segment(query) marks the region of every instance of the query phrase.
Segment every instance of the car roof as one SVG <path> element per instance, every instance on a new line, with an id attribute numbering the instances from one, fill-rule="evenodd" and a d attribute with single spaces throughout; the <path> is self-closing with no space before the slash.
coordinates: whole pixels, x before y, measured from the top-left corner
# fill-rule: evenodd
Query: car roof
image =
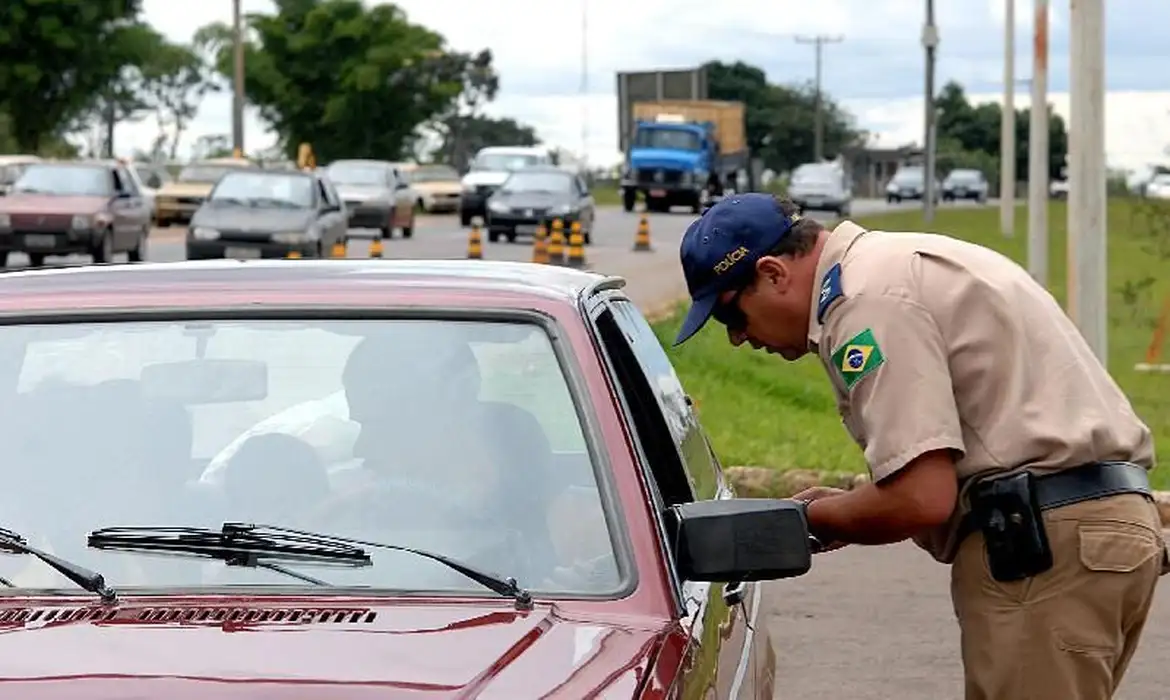
<path id="1" fill-rule="evenodd" d="M 120 164 L 116 160 L 96 159 L 77 159 L 75 160 L 42 160 L 37 162 L 27 163 L 31 166 L 35 165 L 44 166 L 86 167 L 95 169 L 102 168 L 113 168 Z"/>
<path id="2" fill-rule="evenodd" d="M 397 164 L 391 161 L 372 159 L 339 159 L 329 163 L 325 167 L 327 168 L 337 164 L 356 164 L 379 165 L 390 167 L 397 167 Z"/>
<path id="3" fill-rule="evenodd" d="M 410 298 L 411 306 L 465 306 L 511 308 L 529 308 L 537 301 L 572 304 L 584 294 L 624 287 L 625 279 L 562 267 L 520 262 L 472 260 L 379 260 L 375 259 L 299 260 L 215 260 L 67 266 L 10 270 L 0 275 L 0 312 L 17 315 L 30 309 L 71 311 L 81 307 L 110 309 L 167 306 L 198 309 L 202 305 L 233 308 L 327 306 L 331 308 L 393 306 L 392 297 L 399 293 Z M 161 289 L 168 302 L 159 300 Z"/>
<path id="4" fill-rule="evenodd" d="M 569 177 L 573 177 L 577 174 L 555 165 L 547 164 L 541 164 L 539 165 L 529 166 L 518 170 L 512 171 L 512 175 L 518 174 L 556 174 Z"/>

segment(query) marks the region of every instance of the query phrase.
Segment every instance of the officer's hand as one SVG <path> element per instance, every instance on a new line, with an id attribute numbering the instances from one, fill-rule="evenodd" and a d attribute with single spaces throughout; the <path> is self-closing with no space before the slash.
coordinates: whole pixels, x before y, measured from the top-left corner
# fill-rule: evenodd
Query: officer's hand
<path id="1" fill-rule="evenodd" d="M 842 489 L 823 486 L 813 486 L 790 497 L 794 500 L 810 503 L 821 498 L 830 497 L 844 494 L 846 491 Z"/>

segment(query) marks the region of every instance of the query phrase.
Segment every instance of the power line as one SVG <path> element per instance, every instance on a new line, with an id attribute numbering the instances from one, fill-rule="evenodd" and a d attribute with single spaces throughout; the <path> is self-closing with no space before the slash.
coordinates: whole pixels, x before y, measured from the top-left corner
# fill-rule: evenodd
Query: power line
<path id="1" fill-rule="evenodd" d="M 814 161 L 819 162 L 823 160 L 824 146 L 824 134 L 822 88 L 822 80 L 823 48 L 825 44 L 832 44 L 844 41 L 844 37 L 840 35 L 828 35 L 802 36 L 798 35 L 794 38 L 797 43 L 813 45 L 815 54 L 815 94 L 814 117 Z"/>

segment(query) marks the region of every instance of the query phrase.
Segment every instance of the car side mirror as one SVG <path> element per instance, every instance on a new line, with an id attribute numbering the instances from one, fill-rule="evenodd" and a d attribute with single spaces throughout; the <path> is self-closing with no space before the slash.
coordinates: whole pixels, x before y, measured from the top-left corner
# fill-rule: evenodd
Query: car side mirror
<path id="1" fill-rule="evenodd" d="M 403 181 L 398 181 L 395 186 L 395 190 L 404 190 L 408 188 L 409 184 Z"/>
<path id="2" fill-rule="evenodd" d="M 156 189 L 160 188 L 162 184 L 161 178 L 156 175 L 151 175 L 147 180 L 147 186 L 151 188 Z"/>
<path id="3" fill-rule="evenodd" d="M 812 568 L 812 547 L 804 503 L 792 500 L 734 498 L 730 499 L 698 501 L 676 505 L 672 509 L 677 525 L 677 563 L 681 579 L 696 582 L 730 583 L 773 580 L 801 576 Z"/>

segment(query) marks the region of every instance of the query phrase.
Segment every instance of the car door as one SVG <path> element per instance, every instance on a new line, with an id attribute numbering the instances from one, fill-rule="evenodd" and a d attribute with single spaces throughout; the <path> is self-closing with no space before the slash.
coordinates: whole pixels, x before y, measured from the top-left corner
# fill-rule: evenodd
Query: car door
<path id="1" fill-rule="evenodd" d="M 132 245 L 131 240 L 136 237 L 137 211 L 141 204 L 141 196 L 136 196 L 132 179 L 123 169 L 116 167 L 108 170 L 113 182 L 114 197 L 111 201 L 109 207 L 112 219 L 111 228 L 113 235 L 112 246 L 115 251 L 120 251 Z"/>
<path id="2" fill-rule="evenodd" d="M 321 229 L 323 237 L 326 241 L 326 245 L 331 246 L 337 242 L 346 240 L 348 231 L 348 221 L 343 201 L 330 180 L 324 177 L 317 177 L 319 195 L 321 199 L 320 207 L 322 208 Z"/>
<path id="3" fill-rule="evenodd" d="M 669 510 L 675 504 L 697 500 L 721 499 L 733 496 L 710 449 L 689 399 L 682 387 L 666 353 L 647 321 L 629 299 L 615 294 L 593 309 L 591 314 L 632 433 L 636 438 L 645 475 L 653 493 L 664 551 L 671 552 L 673 539 Z M 724 699 L 759 697 L 758 667 L 754 654 L 754 628 L 760 604 L 758 584 L 721 585 L 681 580 L 673 567 L 677 598 L 683 612 L 680 622 L 689 639 L 679 680 L 683 696 Z"/>
<path id="4" fill-rule="evenodd" d="M 389 185 L 391 198 L 394 203 L 394 226 L 400 228 L 409 227 L 414 201 L 410 194 L 405 174 L 397 168 L 389 168 L 390 181 Z"/>
<path id="5" fill-rule="evenodd" d="M 587 184 L 580 176 L 576 176 L 575 179 L 578 204 L 582 220 L 581 224 L 583 231 L 591 231 L 593 227 L 595 212 L 595 203 Z"/>
<path id="6" fill-rule="evenodd" d="M 125 166 L 119 166 L 118 171 L 121 178 L 126 183 L 132 204 L 129 208 L 130 218 L 128 225 L 129 239 L 132 245 L 137 239 L 137 235 L 141 230 L 143 226 L 148 226 L 151 220 L 151 201 L 144 189 L 144 185 L 132 168 Z"/>

